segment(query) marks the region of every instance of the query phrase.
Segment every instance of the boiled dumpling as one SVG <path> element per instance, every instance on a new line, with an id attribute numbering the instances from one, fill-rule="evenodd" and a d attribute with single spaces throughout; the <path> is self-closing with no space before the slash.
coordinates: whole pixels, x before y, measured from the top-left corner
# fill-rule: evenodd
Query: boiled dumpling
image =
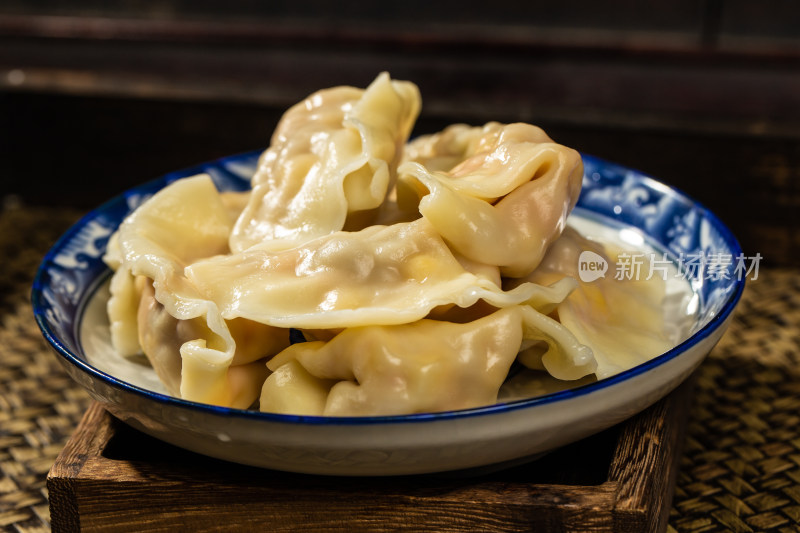
<path id="1" fill-rule="evenodd" d="M 397 202 L 401 210 L 407 211 L 416 207 L 442 236 L 453 250 L 473 260 L 497 265 L 504 276 L 518 277 L 527 274 L 538 265 L 549 244 L 559 236 L 580 193 L 583 171 L 580 155 L 574 150 L 552 142 L 540 128 L 526 124 L 505 125 L 490 123 L 481 128 L 468 128 L 457 126 L 437 136 L 421 138 L 411 143 L 404 161 L 398 169 Z M 454 167 L 444 170 L 446 166 L 457 162 Z"/>
<path id="2" fill-rule="evenodd" d="M 261 157 L 258 170 L 252 179 L 253 191 L 230 236 L 230 248 L 239 251 L 260 243 L 273 249 L 286 249 L 316 237 L 354 226 L 362 227 L 369 223 L 371 212 L 379 208 L 394 183 L 396 166 L 420 109 L 419 91 L 413 83 L 392 80 L 384 72 L 365 90 L 348 87 L 339 87 L 316 92 L 286 112 L 273 135 L 271 145 Z"/>
<path id="3" fill-rule="evenodd" d="M 201 296 L 183 274 L 184 268 L 196 260 L 228 252 L 227 240 L 232 224 L 230 211 L 208 176 L 201 175 L 176 181 L 157 193 L 124 220 L 114 238 L 107 261 L 116 270 L 111 283 L 111 297 L 108 305 L 112 326 L 112 341 L 118 352 L 127 356 L 144 347 L 169 389 L 178 389 L 180 398 L 217 405 L 246 408 L 254 402 L 266 374 L 263 363 L 255 360 L 273 354 L 288 344 L 288 333 L 260 325 L 238 335 L 257 341 L 242 349 L 236 365 L 237 351 L 232 329 L 221 316 L 217 305 Z M 124 328 L 118 327 L 115 335 L 114 323 L 124 324 Z M 164 343 L 157 350 L 153 343 Z M 139 302 L 135 307 L 131 301 L 138 298 Z M 139 318 L 148 323 L 140 325 Z"/>
<path id="4" fill-rule="evenodd" d="M 139 345 L 161 381 L 173 395 L 181 397 L 182 361 L 180 349 L 183 344 L 198 339 L 206 339 L 214 337 L 203 317 L 180 320 L 169 314 L 157 300 L 150 280 L 142 276 L 136 279 L 141 297 L 137 314 Z M 231 366 L 251 365 L 254 376 L 261 376 L 251 381 L 253 386 L 258 388 L 267 374 L 264 370 L 264 360 L 290 345 L 289 330 L 268 326 L 243 319 L 235 319 L 225 322 L 235 343 L 235 349 Z"/>
<path id="5" fill-rule="evenodd" d="M 258 245 L 239 253 L 215 257 L 196 262 L 186 268 L 186 275 L 203 299 L 216 302 L 224 319 L 243 318 L 279 327 L 310 328 L 332 328 L 412 322 L 424 318 L 434 307 L 452 304 L 467 308 L 482 299 L 498 308 L 525 302 L 559 302 L 575 286 L 572 280 L 558 281 L 548 287 L 523 283 L 512 291 L 503 291 L 497 284 L 496 270 L 465 266 L 458 261 L 433 227 L 424 218 L 410 223 L 400 223 L 389 226 L 372 226 L 358 232 L 340 232 L 316 239 L 290 250 L 275 252 Z"/>
<path id="6" fill-rule="evenodd" d="M 522 282 L 548 283 L 566 276 L 578 280 L 578 287 L 557 307 L 558 319 L 582 343 L 591 348 L 597 361 L 596 374 L 599 380 L 633 367 L 665 352 L 681 339 L 671 339 L 664 325 L 665 283 L 662 277 L 654 276 L 649 279 L 615 279 L 616 264 L 611 253 L 602 244 L 582 237 L 576 230 L 568 227 L 560 238 L 552 244 L 538 269 L 523 279 L 507 283 L 508 289 Z M 590 251 L 603 258 L 609 264 L 609 272 L 603 277 L 590 281 L 579 281 L 579 258 L 582 251 Z M 538 367 L 535 352 L 521 355 L 520 360 L 533 368 Z"/>
<path id="7" fill-rule="evenodd" d="M 208 176 L 196 176 L 172 182 L 128 216 L 111 239 L 104 259 L 113 270 L 108 307 L 113 347 L 123 356 L 144 352 L 169 392 L 186 400 L 247 409 L 258 401 L 261 411 L 322 416 L 389 415 L 454 410 L 493 404 L 514 360 L 562 381 L 610 376 L 661 353 L 676 342 L 663 329 L 664 283 L 606 280 L 578 281 L 578 256 L 583 249 L 593 251 L 614 266 L 611 251 L 565 227 L 580 192 L 584 170 L 579 153 L 552 141 L 540 128 L 526 124 L 454 125 L 439 133 L 408 140 L 420 108 L 419 90 L 413 83 L 393 80 L 384 72 L 365 89 L 338 87 L 317 92 L 287 111 L 258 162 L 250 191 L 220 194 Z M 290 344 L 290 328 L 300 330 L 308 341 Z"/>
<path id="8" fill-rule="evenodd" d="M 294 344 L 279 354 L 267 364 L 273 372 L 264 383 L 259 407 L 263 411 L 305 415 L 346 416 L 389 415 L 443 411 L 495 404 L 499 389 L 524 341 L 541 341 L 550 348 L 544 358 L 549 370 L 562 379 L 577 379 L 593 372 L 595 365 L 591 351 L 585 348 L 560 324 L 529 306 L 519 305 L 502 309 L 472 322 L 461 324 L 425 319 L 407 324 L 348 328 L 327 342 L 319 341 Z"/>

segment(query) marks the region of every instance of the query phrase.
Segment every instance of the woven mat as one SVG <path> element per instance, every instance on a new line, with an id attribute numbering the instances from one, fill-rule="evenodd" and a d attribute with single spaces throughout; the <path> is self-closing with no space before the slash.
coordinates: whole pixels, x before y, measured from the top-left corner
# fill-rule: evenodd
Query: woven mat
<path id="1" fill-rule="evenodd" d="M 749 283 L 731 328 L 700 369 L 669 526 L 670 531 L 800 531 L 800 408 L 800 270 L 761 270 L 758 279 Z M 0 529 L 23 532 L 50 531 L 45 476 L 88 404 L 88 396 L 71 382 L 41 338 L 28 303 L 30 283 L 41 256 L 76 217 L 78 213 L 61 210 L 28 209 L 6 204 L 0 216 Z"/>

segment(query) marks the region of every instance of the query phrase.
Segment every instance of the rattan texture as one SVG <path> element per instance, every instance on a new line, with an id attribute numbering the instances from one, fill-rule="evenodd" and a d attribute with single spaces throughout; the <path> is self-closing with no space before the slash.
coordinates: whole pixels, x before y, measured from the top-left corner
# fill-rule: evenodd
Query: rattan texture
<path id="1" fill-rule="evenodd" d="M 88 405 L 90 399 L 67 375 L 42 339 L 34 320 L 29 300 L 30 289 L 35 271 L 44 253 L 78 216 L 73 210 L 29 209 L 14 202 L 6 201 L 0 214 L 0 530 L 31 532 L 50 531 L 48 502 L 45 484 L 47 472 Z"/>
<path id="2" fill-rule="evenodd" d="M 669 531 L 800 531 L 800 400 L 800 270 L 761 269 L 758 279 L 749 282 L 729 331 L 698 372 L 692 408 L 669 523 Z M 70 210 L 31 208 L 7 201 L 0 212 L 0 529 L 21 532 L 50 531 L 46 481 L 47 472 L 88 405 L 89 397 L 68 378 L 58 361 L 42 339 L 30 309 L 29 294 L 34 272 L 45 251 L 79 214 Z"/>
<path id="3" fill-rule="evenodd" d="M 699 370 L 670 519 L 670 526 L 678 531 L 800 532 L 800 383 L 800 270 L 762 270 L 756 280 L 749 282 L 731 327 Z"/>

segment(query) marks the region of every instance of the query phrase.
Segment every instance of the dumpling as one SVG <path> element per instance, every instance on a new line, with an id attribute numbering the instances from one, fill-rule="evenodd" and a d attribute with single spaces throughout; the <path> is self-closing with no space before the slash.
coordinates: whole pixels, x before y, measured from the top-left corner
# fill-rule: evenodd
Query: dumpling
<path id="1" fill-rule="evenodd" d="M 139 345 L 161 381 L 173 395 L 180 397 L 182 373 L 182 361 L 180 349 L 183 344 L 194 340 L 212 338 L 213 334 L 202 317 L 180 320 L 169 314 L 161 303 L 156 300 L 152 282 L 141 275 L 136 281 L 141 295 L 137 316 Z M 249 372 L 254 373 L 255 379 L 250 380 L 250 387 L 260 387 L 267 374 L 264 358 L 271 356 L 290 345 L 289 330 L 268 326 L 243 319 L 236 319 L 225 322 L 236 345 L 231 366 L 249 365 Z M 252 397 L 252 391 L 245 395 Z"/>
<path id="2" fill-rule="evenodd" d="M 254 338 L 259 341 L 240 351 L 240 364 L 233 365 L 237 352 L 232 330 L 221 316 L 217 305 L 201 296 L 183 274 L 184 268 L 196 260 L 228 252 L 227 240 L 232 224 L 230 212 L 208 176 L 201 175 L 176 181 L 157 193 L 122 222 L 111 247 L 108 263 L 117 268 L 111 283 L 111 296 L 108 306 L 114 334 L 114 322 L 123 325 L 112 338 L 115 348 L 124 355 L 144 347 L 168 387 L 174 390 L 177 384 L 181 398 L 216 405 L 246 408 L 254 402 L 266 373 L 256 360 L 273 354 L 288 344 L 288 334 L 259 324 Z M 139 315 L 149 322 L 143 328 L 155 337 L 142 336 L 143 347 L 139 340 Z M 152 299 L 149 295 L 148 282 L 135 283 L 136 277 L 152 281 Z M 163 342 L 169 351 L 154 350 L 154 342 Z M 178 366 L 175 347 L 180 355 L 180 379 L 176 374 Z M 138 298 L 139 304 L 132 306 L 133 298 Z M 129 337 L 135 329 L 136 341 Z"/>
<path id="3" fill-rule="evenodd" d="M 567 279 L 546 287 L 528 283 L 506 292 L 499 287 L 493 271 L 464 266 L 457 260 L 432 226 L 424 218 L 410 223 L 400 223 L 389 226 L 372 226 L 358 232 L 340 232 L 316 239 L 290 250 L 275 252 L 258 245 L 239 253 L 199 261 L 186 268 L 186 275 L 205 300 L 216 302 L 225 319 L 242 318 L 280 327 L 321 329 L 410 322 L 424 318 L 434 307 L 452 304 L 467 308 L 482 299 L 497 308 L 526 302 L 539 306 L 561 300 L 574 286 L 574 281 Z"/>
<path id="4" fill-rule="evenodd" d="M 562 379 L 577 379 L 594 371 L 595 365 L 591 351 L 584 347 L 560 324 L 529 306 L 519 305 L 498 310 L 492 314 L 469 323 L 461 324 L 425 319 L 408 324 L 348 328 L 327 342 L 319 341 L 294 344 L 273 358 L 268 365 L 273 372 L 264 383 L 260 399 L 260 410 L 287 414 L 339 416 L 392 415 L 461 409 L 493 404 L 523 341 L 543 341 L 550 348 L 544 358 L 549 370 Z"/>
<path id="5" fill-rule="evenodd" d="M 178 180 L 158 193 L 126 218 L 111 239 L 104 260 L 115 272 L 110 284 L 111 296 L 108 305 L 113 345 L 121 355 L 132 355 L 140 350 L 136 317 L 141 293 L 134 283 L 135 276 L 143 275 L 152 279 L 159 278 L 160 294 L 168 296 L 178 288 L 191 289 L 183 282 L 182 269 L 193 260 L 228 252 L 227 239 L 232 223 L 229 213 L 209 177 L 203 175 L 192 178 Z"/>
<path id="6" fill-rule="evenodd" d="M 582 187 L 583 167 L 579 153 L 554 142 L 539 128 L 526 124 L 453 125 L 442 132 L 407 141 L 421 106 L 416 85 L 391 79 L 384 72 L 364 90 L 344 86 L 316 92 L 286 112 L 261 158 L 249 192 L 219 193 L 208 176 L 189 177 L 170 184 L 132 213 L 110 240 L 105 260 L 114 271 L 108 310 L 114 347 L 122 354 L 144 353 L 171 394 L 187 400 L 246 409 L 258 403 L 262 411 L 323 416 L 389 415 L 453 410 L 493 404 L 514 360 L 564 381 L 609 376 L 666 350 L 672 343 L 662 328 L 663 286 L 656 282 L 636 285 L 607 278 L 590 283 L 578 282 L 578 256 L 584 248 L 609 258 L 602 248 L 565 227 Z M 290 328 L 300 330 L 308 341 L 290 344 Z"/>
<path id="7" fill-rule="evenodd" d="M 404 150 L 402 164 L 415 163 L 444 181 L 452 183 L 453 187 L 466 194 L 483 199 L 492 203 L 519 186 L 551 169 L 543 168 L 544 161 L 528 158 L 539 151 L 531 151 L 531 144 L 556 144 L 541 128 L 525 123 L 505 124 L 490 122 L 481 127 L 472 127 L 461 124 L 455 124 L 436 134 L 419 136 L 407 144 Z M 409 175 L 404 177 L 404 181 L 415 175 L 414 165 L 407 165 Z M 572 150 L 557 144 L 556 148 Z M 417 191 L 423 195 L 425 191 Z"/>
<path id="8" fill-rule="evenodd" d="M 656 275 L 648 279 L 615 279 L 616 264 L 612 254 L 599 243 L 585 238 L 569 226 L 559 239 L 551 245 L 539 268 L 524 278 L 507 283 L 507 288 L 512 288 L 520 282 L 549 283 L 566 275 L 579 281 L 577 288 L 556 309 L 559 321 L 582 343 L 591 348 L 597 361 L 596 374 L 599 380 L 633 367 L 665 352 L 682 339 L 671 339 L 664 325 L 665 281 Z M 592 281 L 580 281 L 579 272 L 579 258 L 582 251 L 590 251 L 603 258 L 609 265 L 608 275 Z M 520 361 L 532 368 L 538 367 L 534 350 L 520 355 Z"/>
<path id="9" fill-rule="evenodd" d="M 583 174 L 582 160 L 576 151 L 553 142 L 539 128 L 526 124 L 505 125 L 490 123 L 481 128 L 454 127 L 437 137 L 424 138 L 411 143 L 406 159 L 398 168 L 397 202 L 401 210 L 408 211 L 416 205 L 419 211 L 439 232 L 453 250 L 470 259 L 499 266 L 503 276 L 518 277 L 527 274 L 538 265 L 549 244 L 559 236 L 580 192 Z M 456 165 L 446 171 L 441 168 L 457 161 Z"/>
<path id="10" fill-rule="evenodd" d="M 261 157 L 258 170 L 252 180 L 253 190 L 247 205 L 237 221 L 230 238 L 230 247 L 236 253 L 261 242 L 272 249 L 285 249 L 322 235 L 352 227 L 359 229 L 369 223 L 371 213 L 380 207 L 394 183 L 396 166 L 420 109 L 421 101 L 417 87 L 413 83 L 393 80 L 384 72 L 365 90 L 348 87 L 339 87 L 316 92 L 287 111 L 273 135 L 271 145 Z"/>
<path id="11" fill-rule="evenodd" d="M 122 259 L 115 250 L 104 256 L 105 262 L 115 271 L 110 282 L 110 297 L 107 303 L 107 312 L 110 325 L 110 331 L 111 343 L 117 353 L 123 356 L 135 355 L 141 351 L 138 335 L 137 317 L 141 293 L 135 282 L 135 278 L 127 268 L 120 268 Z M 117 234 L 115 232 L 109 242 L 109 250 L 114 250 L 112 246 L 115 242 Z"/>

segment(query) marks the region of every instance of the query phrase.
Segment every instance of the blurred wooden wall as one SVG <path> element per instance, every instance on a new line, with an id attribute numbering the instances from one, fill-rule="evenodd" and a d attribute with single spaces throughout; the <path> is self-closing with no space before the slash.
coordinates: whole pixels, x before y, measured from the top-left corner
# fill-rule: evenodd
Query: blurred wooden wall
<path id="1" fill-rule="evenodd" d="M 316 89 L 342 84 L 365 86 L 382 70 L 419 84 L 424 108 L 416 132 L 432 132 L 452 122 L 527 121 L 543 126 L 557 141 L 644 171 L 682 189 L 712 208 L 732 227 L 748 252 L 760 251 L 771 265 L 797 265 L 800 251 L 800 5 L 791 0 L 723 0 L 654 2 L 565 0 L 558 2 L 507 1 L 496 6 L 466 2 L 409 0 L 370 3 L 309 1 L 261 2 L 253 0 L 161 0 L 116 2 L 6 0 L 0 8 L 0 188 L 7 201 L 88 208 L 129 187 L 171 170 L 224 155 L 264 147 L 282 111 Z"/>

